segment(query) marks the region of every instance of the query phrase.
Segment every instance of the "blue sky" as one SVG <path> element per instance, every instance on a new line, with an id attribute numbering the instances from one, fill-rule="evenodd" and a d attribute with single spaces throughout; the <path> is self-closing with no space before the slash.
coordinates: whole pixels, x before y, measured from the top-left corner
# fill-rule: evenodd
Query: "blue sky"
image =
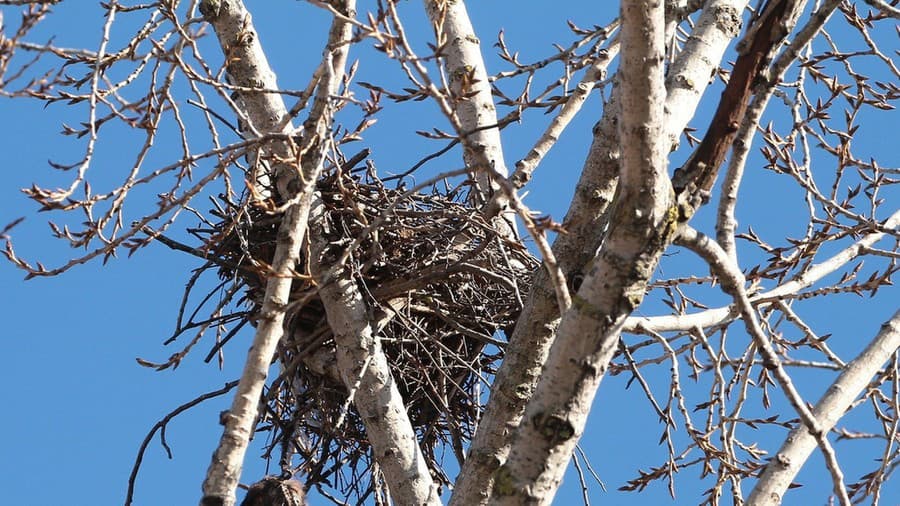
<path id="1" fill-rule="evenodd" d="M 131 257 L 80 266 L 59 277 L 23 282 L 23 274 L 8 263 L 0 263 L 0 313 L 6 323 L 0 335 L 0 403 L 6 416 L 0 417 L 0 432 L 7 436 L 0 450 L 0 483 L 6 503 L 30 506 L 121 504 L 137 449 L 150 427 L 172 409 L 237 377 L 252 333 L 244 331 L 229 348 L 223 370 L 203 362 L 204 346 L 173 371 L 157 372 L 138 366 L 135 357 L 162 362 L 173 350 L 161 345 L 171 335 L 184 285 L 197 261 L 154 244 Z M 81 142 L 57 135 L 63 122 L 77 125 L 81 114 L 57 104 L 47 108 L 33 101 L 0 99 L 0 144 L 5 168 L 0 185 L 0 226 L 22 215 L 28 220 L 14 231 L 18 253 L 55 266 L 77 253 L 50 238 L 45 222 L 58 216 L 39 215 L 17 189 L 36 183 L 48 186 L 64 185 L 67 176 L 52 172 L 46 161 L 71 162 L 79 157 Z M 664 485 L 658 482 L 639 495 L 615 490 L 642 470 L 662 463 L 666 454 L 658 442 L 662 427 L 643 395 L 621 375 L 604 380 L 582 444 L 609 491 L 590 486 L 591 502 L 606 504 L 693 504 L 701 501 L 705 486 L 694 469 L 680 474 L 676 483 L 677 500 L 671 503 Z M 220 432 L 218 413 L 230 405 L 227 395 L 203 404 L 171 421 L 166 434 L 173 458 L 155 440 L 147 451 L 137 483 L 136 505 L 193 504 L 199 497 L 199 488 Z M 605 24 L 615 16 L 612 7 L 586 0 L 576 1 L 561 13 L 536 0 L 517 2 L 471 1 L 471 13 L 493 71 L 502 68 L 491 47 L 499 28 L 524 62 L 552 54 L 551 42 L 571 40 L 564 20 L 571 18 L 579 25 Z M 326 18 L 304 2 L 247 1 L 282 87 L 301 87 L 316 64 L 326 29 Z M 847 358 L 860 349 L 897 307 L 898 289 L 889 288 L 872 300 L 848 295 L 803 305 L 803 314 L 822 333 L 834 333 L 831 344 Z M 602 109 L 595 95 L 538 171 L 526 203 L 561 220 L 588 146 L 591 127 Z M 429 105 L 406 103 L 388 109 L 366 138 L 379 168 L 402 170 L 436 147 L 412 132 L 444 125 Z M 802 235 L 803 221 L 790 220 L 798 197 L 782 176 L 752 169 L 748 174 L 739 219 L 777 240 L 781 234 Z M 94 47 L 98 44 L 101 11 L 96 2 L 67 2 L 30 39 L 39 41 L 55 33 L 57 45 Z M 898 153 L 865 138 L 897 125 L 896 113 L 867 116 L 856 149 L 897 167 Z M 789 504 L 825 504 L 830 485 L 820 459 L 815 455 L 804 470 L 805 488 L 791 493 Z M 548 118 L 534 111 L 523 123 L 503 131 L 508 163 L 523 156 Z M 100 184 L 114 184 L 128 134 L 111 133 L 102 145 L 92 174 Z M 869 471 L 879 451 L 866 441 L 835 445 L 849 479 Z M 401 83 L 397 68 L 362 45 L 353 50 L 362 61 L 358 80 Z M 699 264 L 687 252 L 674 249 L 661 266 L 666 275 L 696 269 Z M 267 472 L 258 440 L 247 457 L 244 482 L 252 482 Z M 577 504 L 582 498 L 577 479 L 570 472 L 557 499 L 558 504 Z M 802 390 L 812 401 L 827 384 L 813 373 L 806 373 Z M 770 429 L 760 431 L 760 444 L 773 451 L 784 434 Z M 656 395 L 665 395 L 668 365 L 656 367 Z M 886 488 L 882 504 L 900 504 L 900 487 Z M 685 385 L 695 403 L 705 399 L 702 385 Z M 400 4 L 416 20 L 422 20 L 417 1 Z M 699 214 L 695 225 L 709 232 L 710 209 Z M 711 106 L 705 105 L 693 126 L 704 129 Z M 643 314 L 657 314 L 665 309 L 651 302 L 638 310 Z M 774 409 L 792 419 L 776 391 Z M 411 29 L 418 42 L 423 42 L 424 24 Z M 222 58 L 206 44 L 206 54 L 218 62 Z M 2 8 L 8 25 L 16 9 Z M 181 227 L 195 225 L 187 216 Z M 131 211 L 141 213 L 140 199 Z M 458 164 L 458 157 L 442 162 Z"/>

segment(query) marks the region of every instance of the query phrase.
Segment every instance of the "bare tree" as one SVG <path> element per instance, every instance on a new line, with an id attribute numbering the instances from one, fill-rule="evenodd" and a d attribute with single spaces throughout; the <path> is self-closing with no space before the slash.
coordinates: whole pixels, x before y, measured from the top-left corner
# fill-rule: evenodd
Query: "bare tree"
<path id="1" fill-rule="evenodd" d="M 211 397 L 235 391 L 205 480 L 201 505 L 234 505 L 248 444 L 256 431 L 271 433 L 266 456 L 277 461 L 281 472 L 254 485 L 244 504 L 303 502 L 303 487 L 336 501 L 405 504 L 550 504 L 571 461 L 588 488 L 578 446 L 603 377 L 624 373 L 637 383 L 662 424 L 663 462 L 641 471 L 621 489 L 639 492 L 654 481 L 665 481 L 673 498 L 676 473 L 693 467 L 704 475 L 706 504 L 779 504 L 814 449 L 824 456 L 834 498 L 844 506 L 871 497 L 876 504 L 900 459 L 900 312 L 882 290 L 886 322 L 877 336 L 834 336 L 869 343 L 839 354 L 805 314 L 809 303 L 847 306 L 847 294 L 875 296 L 898 272 L 900 221 L 895 184 L 900 171 L 855 146 L 863 119 L 890 113 L 900 95 L 900 75 L 887 38 L 900 16 L 894 1 L 682 0 L 622 2 L 620 11 L 571 6 L 570 39 L 539 61 L 524 62 L 500 32 L 495 45 L 503 68 L 494 68 L 462 0 L 425 0 L 422 13 L 394 1 L 309 0 L 307 12 L 329 17 L 330 27 L 307 25 L 325 37 L 312 76 L 300 84 L 277 79 L 249 7 L 241 0 L 104 2 L 105 22 L 95 50 L 32 41 L 30 32 L 60 2 L 0 0 L 7 18 L 22 15 L 0 31 L 0 95 L 69 105 L 85 118 L 62 133 L 85 139 L 81 160 L 53 166 L 72 175 L 69 187 L 24 189 L 39 210 L 57 213 L 53 236 L 86 252 L 50 268 L 13 250 L 14 220 L 0 232 L 8 260 L 32 278 L 58 275 L 81 264 L 157 243 L 203 260 L 190 278 L 171 343 L 183 343 L 166 361 L 139 363 L 161 371 L 179 366 L 201 342 L 210 348 L 205 360 L 243 352 L 230 342 L 243 329 L 255 329 L 240 380 L 176 409 L 153 428 L 137 458 L 126 501 L 130 505 L 143 450 L 172 417 Z M 526 195 L 546 156 L 591 97 L 602 105 L 566 216 L 560 220 L 530 209 Z M 380 145 L 367 142 L 368 129 L 387 111 L 406 102 L 433 104 L 440 116 L 432 130 L 415 132 L 437 146 L 402 173 L 376 168 Z M 779 205 L 743 183 L 747 170 L 766 171 L 793 192 L 804 211 L 783 214 L 805 233 L 792 238 L 758 213 Z M 131 165 L 111 190 L 95 192 L 90 175 L 104 138 L 125 130 L 136 140 L 117 154 Z M 849 478 L 834 443 L 864 438 L 884 441 L 876 468 Z M 528 150 L 507 166 L 509 124 L 540 124 Z M 829 375 L 830 388 L 817 402 L 793 373 L 810 368 Z M 787 428 L 782 447 L 763 448 L 744 428 Z M 684 275 L 669 276 L 667 252 L 684 249 L 699 260 Z M 872 406 L 866 432 L 838 425 L 845 412 Z M 357 49 L 378 69 L 383 82 L 358 81 Z M 219 279 L 200 301 L 191 292 L 203 275 Z M 452 477 L 439 456 L 446 450 L 456 458 L 460 473 Z M 684 387 L 688 377 L 706 390 L 703 399 Z M 136 218 L 124 207 L 133 200 L 146 205 Z M 782 396 L 790 412 L 771 407 L 772 396 Z M 669 375 L 651 374 L 656 364 L 669 364 Z M 451 170 L 429 169 L 435 159 Z"/>

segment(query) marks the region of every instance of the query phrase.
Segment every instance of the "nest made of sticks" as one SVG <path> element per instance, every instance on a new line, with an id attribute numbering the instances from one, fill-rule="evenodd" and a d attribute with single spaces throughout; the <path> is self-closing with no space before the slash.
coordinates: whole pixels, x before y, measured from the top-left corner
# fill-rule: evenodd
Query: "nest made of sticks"
<path id="1" fill-rule="evenodd" d="M 509 334 L 520 312 L 538 262 L 519 242 L 501 237 L 479 211 L 457 199 L 451 187 L 434 185 L 427 194 L 388 188 L 371 170 L 331 170 L 322 177 L 316 188 L 325 207 L 326 254 L 337 259 L 357 240 L 347 262 L 373 315 L 390 316 L 381 320 L 379 337 L 423 451 L 436 480 L 449 483 L 442 470 L 443 451 L 449 447 L 460 461 L 477 425 L 487 384 L 503 354 L 503 334 Z M 294 281 L 285 337 L 280 344 L 278 356 L 282 372 L 266 392 L 267 412 L 259 429 L 271 431 L 269 451 L 280 448 L 283 471 L 288 469 L 294 454 L 300 462 L 290 470 L 304 473 L 307 487 L 325 485 L 360 499 L 383 490 L 360 417 L 348 400 L 348 391 L 336 370 L 334 342 L 313 283 L 299 279 Z M 247 317 L 252 323 L 262 303 L 265 267 L 272 258 L 280 216 L 252 206 L 230 206 L 218 227 L 215 253 L 221 260 L 219 274 L 225 279 L 240 278 L 247 287 L 243 301 L 251 306 Z M 302 258 L 299 273 L 307 268 L 307 260 Z"/>

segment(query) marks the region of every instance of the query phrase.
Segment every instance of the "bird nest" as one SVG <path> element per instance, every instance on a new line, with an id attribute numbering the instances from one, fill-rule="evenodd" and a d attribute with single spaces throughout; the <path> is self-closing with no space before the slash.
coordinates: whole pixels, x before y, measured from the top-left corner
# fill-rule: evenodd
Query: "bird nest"
<path id="1" fill-rule="evenodd" d="M 317 184 L 318 196 L 324 206 L 326 253 L 332 259 L 345 258 L 377 326 L 379 339 L 432 473 L 439 482 L 450 483 L 440 463 L 449 448 L 460 461 L 478 423 L 486 387 L 503 353 L 503 335 L 509 333 L 521 310 L 537 261 L 520 243 L 501 237 L 479 211 L 458 200 L 452 188 L 432 186 L 428 194 L 389 188 L 369 170 L 341 171 L 332 169 Z M 360 499 L 385 492 L 360 418 L 349 399 L 349 392 L 337 371 L 334 340 L 313 282 L 303 275 L 294 280 L 285 331 L 277 356 L 281 372 L 265 392 L 266 409 L 258 429 L 269 433 L 268 457 L 280 451 L 282 471 L 304 475 L 307 487 L 324 485 Z M 263 301 L 265 271 L 273 255 L 280 216 L 260 208 L 246 205 L 223 207 L 217 227 L 215 255 L 220 258 L 219 275 L 224 279 L 240 279 L 245 286 L 246 320 L 253 324 Z M 297 269 L 301 274 L 309 269 L 304 257 Z"/>

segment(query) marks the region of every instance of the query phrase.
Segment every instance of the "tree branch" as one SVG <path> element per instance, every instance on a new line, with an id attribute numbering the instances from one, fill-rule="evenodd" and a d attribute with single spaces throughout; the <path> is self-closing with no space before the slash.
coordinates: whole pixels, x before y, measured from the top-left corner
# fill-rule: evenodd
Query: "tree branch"
<path id="1" fill-rule="evenodd" d="M 499 127 L 484 127 L 498 124 L 497 115 L 486 67 L 480 48 L 480 42 L 475 33 L 463 0 L 425 0 L 426 10 L 434 28 L 438 46 L 444 59 L 446 72 L 449 76 L 453 108 L 462 128 L 467 134 L 463 142 L 465 164 L 473 171 L 478 191 L 472 194 L 476 202 L 485 203 L 497 189 L 496 183 L 492 183 L 492 169 L 504 177 L 509 173 L 504 159 Z"/>
<path id="2" fill-rule="evenodd" d="M 368 307 L 361 294 L 351 267 L 336 265 L 337 252 L 329 250 L 322 202 L 317 199 L 313 205 L 312 218 L 315 233 L 311 235 L 311 269 L 320 285 L 319 291 L 335 340 L 338 368 L 344 383 L 352 395 L 352 400 L 363 421 L 375 457 L 395 503 L 440 506 L 440 497 L 420 448 L 403 400 L 391 372 L 371 317 L 373 309 Z"/>
<path id="3" fill-rule="evenodd" d="M 316 97 L 305 125 L 306 129 L 297 156 L 292 142 L 273 142 L 263 149 L 260 158 L 264 161 L 271 161 L 279 194 L 287 206 L 279 227 L 271 274 L 267 280 L 265 294 L 257 328 L 231 409 L 225 419 L 225 429 L 203 484 L 202 506 L 232 506 L 235 502 L 235 493 L 248 443 L 256 420 L 262 390 L 278 343 L 284 333 L 283 325 L 296 263 L 307 228 L 310 202 L 328 144 L 322 141 L 330 129 L 332 112 L 330 102 L 342 78 L 351 32 L 349 23 L 335 17 L 324 54 L 326 76 L 320 80 Z M 250 16 L 241 0 L 202 0 L 200 10 L 212 25 L 228 62 L 227 69 L 229 77 L 235 84 L 255 88 L 276 89 L 275 77 L 264 54 Z M 288 134 L 292 129 L 287 110 L 280 96 L 272 93 L 242 93 L 241 102 L 246 111 L 251 128 L 265 135 L 274 131 Z M 355 0 L 346 0 L 345 13 L 354 12 Z M 271 175 L 257 174 L 257 183 Z M 290 162 L 299 158 L 300 166 Z"/>
<path id="4" fill-rule="evenodd" d="M 876 372 L 900 347 L 900 309 L 890 319 L 883 324 L 879 332 L 862 353 L 849 363 L 812 410 L 813 416 L 818 420 L 821 430 L 826 432 L 832 429 L 839 419 L 845 414 L 859 394 L 865 389 Z M 786 438 L 783 444 L 767 466 L 754 487 L 746 504 L 750 506 L 781 505 L 785 493 L 792 481 L 815 447 L 817 442 L 805 425 L 799 425 Z"/>
<path id="5" fill-rule="evenodd" d="M 830 427 L 825 424 L 811 411 L 794 385 L 792 380 L 785 370 L 771 340 L 766 334 L 759 322 L 753 305 L 744 287 L 745 279 L 737 266 L 720 247 L 708 237 L 685 225 L 679 232 L 678 243 L 687 247 L 699 254 L 717 275 L 722 284 L 723 291 L 732 296 L 748 333 L 752 338 L 764 362 L 764 367 L 772 373 L 793 408 L 799 415 L 802 422 L 802 432 L 812 437 L 822 451 L 827 466 L 832 476 L 835 494 L 843 506 L 852 505 L 843 481 L 843 475 L 832 447 L 827 439 L 827 433 Z M 790 467 L 791 457 L 796 456 L 779 454 L 774 462 L 783 467 Z M 768 502 L 763 504 L 780 504 L 780 495 L 766 494 Z M 785 485 L 785 490 L 794 474 L 790 474 Z M 847 402 L 853 401 L 858 391 Z M 803 462 L 798 462 L 796 471 Z M 883 360 L 874 367 L 880 367 Z M 785 456 L 786 460 L 778 459 Z"/>
<path id="6" fill-rule="evenodd" d="M 510 181 L 516 189 L 521 189 L 528 183 L 537 167 L 546 155 L 559 139 L 562 133 L 581 108 L 598 82 L 602 80 L 608 66 L 618 53 L 619 47 L 618 43 L 615 39 L 609 47 L 600 54 L 594 63 L 585 73 L 573 92 L 566 100 L 560 111 L 553 119 L 524 158 L 516 162 L 516 170 L 510 177 Z"/>
<path id="7" fill-rule="evenodd" d="M 735 235 L 737 224 L 735 213 L 738 192 L 757 127 L 769 101 L 777 89 L 773 84 L 781 80 L 790 64 L 796 60 L 800 53 L 820 31 L 831 15 L 841 4 L 843 0 L 828 0 L 816 12 L 812 13 L 808 22 L 801 28 L 783 53 L 779 55 L 768 71 L 766 82 L 757 85 L 755 92 L 732 146 L 731 156 L 723 181 L 721 195 L 719 199 L 716 232 L 716 240 L 728 254 L 736 261 Z"/>
<path id="8" fill-rule="evenodd" d="M 494 472 L 506 458 L 513 429 L 517 426 L 539 378 L 557 330 L 560 316 L 553 285 L 548 274 L 542 269 L 536 273 L 533 286 L 505 352 L 504 360 L 492 385 L 490 398 L 450 501 L 451 506 L 466 506 L 485 503 L 490 492 Z M 616 88 L 593 132 L 593 139 L 563 225 L 567 233 L 558 235 L 552 247 L 559 266 L 570 281 L 583 275 L 586 265 L 597 253 L 605 233 L 618 182 L 620 147 L 616 126 L 619 109 L 616 98 L 619 92 Z M 738 33 L 741 12 L 748 0 L 718 0 L 709 3 L 699 18 L 696 28 L 682 52 L 673 64 L 666 82 L 667 89 L 665 126 L 667 138 L 677 139 L 694 113 L 712 74 L 730 42 Z"/>
<path id="9" fill-rule="evenodd" d="M 683 218 L 689 218 L 701 203 L 707 201 L 719 169 L 735 139 L 748 107 L 751 92 L 758 78 L 762 77 L 773 53 L 793 26 L 797 12 L 804 2 L 799 0 L 769 0 L 762 13 L 749 28 L 747 33 L 738 46 L 738 56 L 713 118 L 701 143 L 686 164 L 673 173 L 672 182 L 682 204 Z"/>
<path id="10" fill-rule="evenodd" d="M 862 255 L 876 243 L 886 236 L 886 232 L 872 232 L 829 258 L 811 266 L 799 276 L 773 289 L 751 297 L 751 302 L 756 305 L 778 300 L 807 288 Z M 727 306 L 707 310 L 692 314 L 648 317 L 631 317 L 627 319 L 623 331 L 631 333 L 641 333 L 643 328 L 659 333 L 677 331 L 689 331 L 696 328 L 707 328 L 725 324 L 734 320 L 737 316 L 733 307 Z M 885 230 L 896 230 L 900 224 L 900 211 L 896 211 L 880 227 Z"/>
<path id="11" fill-rule="evenodd" d="M 662 3 L 649 0 L 622 3 L 622 15 L 620 79 L 619 86 L 622 108 L 619 118 L 619 137 L 622 148 L 622 162 L 619 205 L 614 209 L 611 229 L 604 248 L 561 321 L 557 339 L 551 350 L 533 397 L 514 436 L 507 461 L 495 474 L 491 501 L 497 504 L 550 504 L 584 426 L 597 386 L 617 346 L 619 331 L 626 317 L 641 301 L 646 286 L 663 251 L 675 232 L 676 216 L 672 211 L 673 196 L 666 169 L 668 146 L 664 141 L 664 44 L 665 16 Z"/>
<path id="12" fill-rule="evenodd" d="M 893 6 L 887 3 L 882 0 L 863 0 L 870 6 L 879 10 L 885 14 L 896 19 L 900 19 L 900 10 Z"/>

